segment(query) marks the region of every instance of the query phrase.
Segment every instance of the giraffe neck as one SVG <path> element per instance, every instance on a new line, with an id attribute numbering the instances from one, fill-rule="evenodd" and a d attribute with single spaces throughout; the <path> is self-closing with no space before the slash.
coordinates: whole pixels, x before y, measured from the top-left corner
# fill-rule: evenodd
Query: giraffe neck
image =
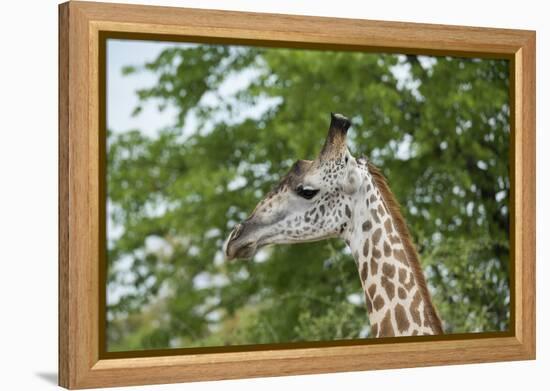
<path id="1" fill-rule="evenodd" d="M 436 334 L 442 333 L 441 323 L 433 307 L 415 251 L 408 237 L 408 232 L 403 231 L 403 223 L 395 202 L 385 182 L 381 182 L 375 167 L 364 166 L 364 179 L 362 187 L 354 201 L 351 224 L 344 237 L 354 256 L 365 295 L 372 336 L 381 337 Z"/>

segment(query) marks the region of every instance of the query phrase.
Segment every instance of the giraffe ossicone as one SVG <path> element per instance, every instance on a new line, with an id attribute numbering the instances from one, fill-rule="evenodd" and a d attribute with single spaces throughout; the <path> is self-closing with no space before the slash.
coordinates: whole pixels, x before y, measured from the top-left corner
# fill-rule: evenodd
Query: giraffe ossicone
<path id="1" fill-rule="evenodd" d="M 442 325 L 431 299 L 415 248 L 411 241 L 409 233 L 396 201 L 380 171 L 365 158 L 353 158 L 346 145 L 347 131 L 352 123 L 343 115 L 331 113 L 329 132 L 319 156 L 314 160 L 298 160 L 278 184 L 256 207 L 249 217 L 235 227 L 226 240 L 223 250 L 226 259 L 251 258 L 262 247 L 273 244 L 297 243 L 321 240 L 337 236 L 345 241 L 353 255 L 364 292 L 372 337 L 383 337 L 439 334 L 443 333 Z"/>

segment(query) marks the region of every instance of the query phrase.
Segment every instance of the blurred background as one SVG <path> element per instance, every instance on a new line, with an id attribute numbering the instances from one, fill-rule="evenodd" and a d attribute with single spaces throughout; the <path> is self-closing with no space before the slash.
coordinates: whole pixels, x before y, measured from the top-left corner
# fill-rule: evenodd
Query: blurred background
<path id="1" fill-rule="evenodd" d="M 502 60 L 456 58 L 232 46 L 164 43 L 151 41 L 109 40 L 107 46 L 107 173 L 108 219 L 107 350 L 113 351 L 364 338 L 370 333 L 359 276 L 352 258 L 342 242 L 335 240 L 263 249 L 252 261 L 223 262 L 221 247 L 231 228 L 246 216 L 296 159 L 314 159 L 325 139 L 331 111 L 343 113 L 353 120 L 348 143 L 353 155 L 364 155 L 381 168 L 399 202 L 417 247 L 434 302 L 448 333 L 499 331 L 509 328 L 509 128 L 508 61 Z"/>

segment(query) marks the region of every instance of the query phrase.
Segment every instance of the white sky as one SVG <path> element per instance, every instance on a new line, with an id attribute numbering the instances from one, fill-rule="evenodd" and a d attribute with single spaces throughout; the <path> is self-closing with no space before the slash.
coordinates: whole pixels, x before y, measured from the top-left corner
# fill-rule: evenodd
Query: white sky
<path id="1" fill-rule="evenodd" d="M 140 72 L 128 75 L 122 75 L 122 67 L 130 65 L 139 66 L 156 59 L 162 50 L 171 47 L 188 47 L 197 46 L 195 44 L 160 42 L 156 41 L 118 40 L 108 39 L 107 44 L 107 127 L 115 132 L 123 132 L 133 129 L 138 129 L 149 135 L 153 135 L 161 128 L 172 123 L 177 113 L 176 109 L 169 106 L 161 113 L 152 102 L 144 103 L 142 112 L 134 118 L 131 114 L 138 103 L 138 98 L 135 91 L 141 88 L 150 87 L 156 83 L 158 77 L 150 72 Z"/>
<path id="2" fill-rule="evenodd" d="M 108 39 L 107 44 L 107 127 L 115 133 L 138 129 L 145 134 L 153 136 L 161 129 L 173 123 L 178 112 L 176 108 L 169 105 L 161 113 L 153 100 L 142 104 L 143 110 L 136 116 L 131 115 L 133 111 L 139 102 L 136 93 L 138 89 L 154 86 L 157 81 L 157 77 L 154 73 L 145 71 L 126 75 L 122 75 L 122 68 L 129 65 L 140 66 L 148 62 L 155 60 L 164 49 L 172 47 L 190 48 L 198 44 L 153 41 Z M 215 106 L 221 98 L 229 99 L 238 91 L 247 87 L 250 82 L 258 75 L 258 71 L 248 69 L 238 74 L 229 76 L 219 89 L 217 97 L 212 93 L 206 93 L 200 103 L 209 106 Z M 398 87 L 416 90 L 418 86 L 413 83 L 410 77 L 410 66 L 406 63 L 394 66 L 391 70 L 398 81 Z M 243 112 L 238 116 L 237 120 L 242 120 L 246 117 L 258 118 L 266 110 L 279 102 L 275 99 L 265 99 L 254 107 L 243 108 Z M 187 115 L 184 133 L 192 133 L 196 124 L 192 115 Z M 429 69 L 433 64 L 434 57 L 420 56 L 419 59 L 424 67 Z"/>

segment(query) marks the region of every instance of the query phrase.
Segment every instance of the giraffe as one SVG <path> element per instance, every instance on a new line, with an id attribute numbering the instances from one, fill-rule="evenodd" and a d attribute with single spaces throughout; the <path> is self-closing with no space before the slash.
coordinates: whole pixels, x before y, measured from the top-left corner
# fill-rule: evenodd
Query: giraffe
<path id="1" fill-rule="evenodd" d="M 397 202 L 380 170 L 364 157 L 356 159 L 350 154 L 346 144 L 347 131 L 352 123 L 343 115 L 331 113 L 331 120 L 328 134 L 321 152 L 315 160 L 298 160 L 272 191 L 260 202 L 246 220 L 236 225 L 224 243 L 223 250 L 226 259 L 251 258 L 258 250 L 266 245 L 315 241 L 336 237 L 343 239 L 350 249 L 355 261 L 366 301 L 367 313 L 371 327 L 370 335 L 378 338 L 400 336 L 443 334 L 442 323 L 432 303 L 415 248 Z"/>

